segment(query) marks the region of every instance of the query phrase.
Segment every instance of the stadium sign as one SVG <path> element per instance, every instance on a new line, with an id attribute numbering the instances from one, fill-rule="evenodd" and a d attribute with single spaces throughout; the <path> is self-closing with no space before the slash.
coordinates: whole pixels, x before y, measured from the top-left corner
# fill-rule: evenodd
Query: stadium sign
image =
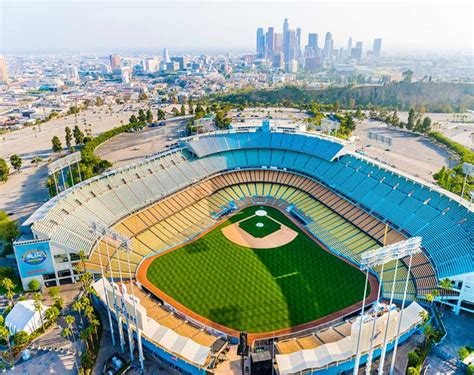
<path id="1" fill-rule="evenodd" d="M 42 250 L 31 250 L 27 252 L 22 256 L 22 258 L 23 262 L 29 265 L 37 265 L 41 264 L 45 262 L 47 258 L 47 254 Z"/>
<path id="2" fill-rule="evenodd" d="M 50 248 L 50 244 L 48 240 L 42 241 L 35 240 L 31 241 L 16 242 L 14 245 L 14 250 L 20 274 L 22 278 L 36 276 L 38 275 L 54 273 L 54 268 L 52 256 Z"/>

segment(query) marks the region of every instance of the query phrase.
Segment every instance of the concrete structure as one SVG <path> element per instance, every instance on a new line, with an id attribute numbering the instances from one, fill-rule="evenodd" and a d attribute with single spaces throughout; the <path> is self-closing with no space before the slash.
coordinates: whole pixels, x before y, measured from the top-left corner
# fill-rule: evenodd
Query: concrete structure
<path id="1" fill-rule="evenodd" d="M 9 83 L 9 78 L 6 64 L 4 56 L 0 55 L 0 83 L 7 84 Z"/>

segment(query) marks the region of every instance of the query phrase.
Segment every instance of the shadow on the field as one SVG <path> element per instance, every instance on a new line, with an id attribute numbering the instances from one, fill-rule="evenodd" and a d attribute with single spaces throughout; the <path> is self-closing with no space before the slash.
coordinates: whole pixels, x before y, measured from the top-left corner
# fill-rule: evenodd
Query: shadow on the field
<path id="1" fill-rule="evenodd" d="M 243 323 L 243 319 L 242 312 L 241 308 L 235 305 L 224 306 L 219 308 L 211 309 L 209 315 L 209 319 L 213 321 L 220 322 L 225 322 L 228 326 L 235 327 L 241 327 Z"/>

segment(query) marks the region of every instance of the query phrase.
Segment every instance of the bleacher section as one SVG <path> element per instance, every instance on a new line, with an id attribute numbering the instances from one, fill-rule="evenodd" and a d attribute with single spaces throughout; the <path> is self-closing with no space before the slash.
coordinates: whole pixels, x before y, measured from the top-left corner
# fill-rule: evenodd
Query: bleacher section
<path id="1" fill-rule="evenodd" d="M 307 228 L 339 252 L 357 261 L 365 245 L 365 233 L 381 244 L 385 233 L 385 219 L 391 224 L 386 239 L 387 244 L 401 240 L 406 236 L 422 236 L 425 256 L 416 260 L 413 268 L 419 296 L 436 286 L 436 280 L 472 271 L 474 260 L 472 241 L 473 215 L 467 208 L 437 191 L 353 155 L 345 155 L 334 161 L 329 161 L 342 150 L 341 144 L 305 134 L 267 133 L 220 133 L 185 140 L 189 149 L 180 148 L 94 178 L 65 191 L 41 207 L 24 225 L 30 225 L 35 238 L 50 238 L 52 242 L 72 251 L 87 250 L 97 271 L 97 262 L 105 256 L 107 250 L 96 244 L 98 238 L 91 229 L 93 221 L 112 226 L 127 236 L 133 236 L 134 262 L 149 253 L 163 249 L 186 240 L 214 223 L 209 212 L 215 212 L 236 196 L 269 196 L 293 203 L 306 214 L 314 218 Z M 114 267 L 121 266 L 124 273 L 124 260 L 118 254 Z M 436 268 L 436 274 L 432 272 L 431 264 Z M 259 184 L 263 181 L 276 184 Z"/>
<path id="2" fill-rule="evenodd" d="M 331 197 L 328 191 L 315 182 L 304 177 L 284 172 L 270 171 L 240 171 L 217 176 L 201 184 L 167 198 L 127 218 L 115 226 L 115 230 L 132 239 L 133 250 L 130 254 L 132 275 L 143 257 L 154 254 L 178 245 L 194 237 L 216 223 L 213 213 L 231 202 L 250 204 L 273 204 L 281 209 L 290 205 L 305 214 L 311 223 L 306 228 L 331 249 L 350 260 L 359 261 L 361 253 L 379 246 L 377 241 L 383 239 L 372 229 L 381 223 L 375 218 L 367 214 L 361 222 L 360 227 L 356 226 L 342 216 L 344 212 L 336 213 L 342 198 Z M 115 277 L 119 271 L 128 278 L 125 254 L 116 251 L 114 247 L 100 242 L 91 254 L 88 269 L 95 271 L 100 271 L 100 260 L 105 268 L 108 263 L 108 256 L 112 259 L 111 266 Z M 405 272 L 400 271 L 397 280 L 401 286 L 406 275 L 406 267 L 401 265 Z M 331 206 L 327 206 L 317 200 L 313 194 L 320 194 Z M 398 235 L 390 229 L 391 236 L 387 236 L 389 241 L 399 240 Z M 409 298 L 415 298 L 415 287 L 410 283 Z M 403 291 L 397 287 L 395 298 L 401 298 Z M 384 283 L 392 280 L 387 272 L 383 277 Z M 365 232 L 372 232 L 372 236 Z M 107 257 L 107 245 L 109 252 Z"/>
<path id="3" fill-rule="evenodd" d="M 260 149 L 259 153 L 266 154 L 269 158 L 270 152 L 268 149 L 273 150 L 282 149 L 305 153 L 330 161 L 334 159 L 343 148 L 345 146 L 339 141 L 314 135 L 306 135 L 277 132 L 263 132 L 259 131 L 240 133 L 233 131 L 226 131 L 197 137 L 191 137 L 181 142 L 181 144 L 186 146 L 196 155 L 200 158 L 206 156 L 217 153 L 234 150 L 251 149 Z"/>

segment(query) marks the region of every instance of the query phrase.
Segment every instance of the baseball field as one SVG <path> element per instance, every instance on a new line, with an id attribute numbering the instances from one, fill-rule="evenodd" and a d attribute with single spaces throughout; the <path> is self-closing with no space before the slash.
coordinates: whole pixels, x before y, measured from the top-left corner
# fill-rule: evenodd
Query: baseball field
<path id="1" fill-rule="evenodd" d="M 234 330 L 257 333 L 281 330 L 317 320 L 360 302 L 363 296 L 364 274 L 358 269 L 323 249 L 284 213 L 274 207 L 252 206 L 241 210 L 201 237 L 178 248 L 151 259 L 145 269 L 147 280 L 161 292 L 160 297 L 177 302 L 199 316 Z"/>

